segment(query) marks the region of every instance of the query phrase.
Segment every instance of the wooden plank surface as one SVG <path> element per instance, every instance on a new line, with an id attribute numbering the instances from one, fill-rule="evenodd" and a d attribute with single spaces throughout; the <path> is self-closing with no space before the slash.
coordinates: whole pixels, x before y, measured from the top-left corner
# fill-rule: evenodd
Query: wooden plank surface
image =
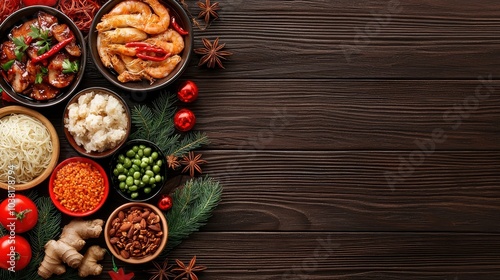
<path id="1" fill-rule="evenodd" d="M 169 258 L 186 261 L 196 254 L 200 263 L 209 267 L 199 279 L 304 279 L 397 280 L 401 279 L 436 280 L 488 280 L 500 278 L 500 227 L 498 221 L 500 190 L 500 87 L 497 63 L 500 59 L 500 1 L 430 0 L 309 0 L 287 1 L 228 0 L 221 2 L 220 18 L 205 31 L 195 30 L 195 47 L 201 47 L 201 38 L 220 38 L 234 54 L 224 63 L 226 70 L 210 70 L 196 67 L 199 58 L 196 54 L 181 79 L 193 79 L 200 87 L 200 97 L 194 104 L 184 105 L 194 111 L 198 120 L 196 128 L 207 133 L 212 142 L 200 151 L 209 163 L 203 166 L 204 173 L 219 179 L 224 187 L 222 201 L 208 224 L 173 251 Z M 84 82 L 80 87 L 103 86 L 120 92 L 131 105 L 150 102 L 158 92 L 132 94 L 118 90 L 101 77 L 90 59 Z M 61 137 L 61 160 L 76 155 L 64 139 L 61 127 L 62 105 L 49 109 L 40 109 L 55 125 Z M 137 272 L 138 279 L 148 279 L 150 275 L 141 272 L 144 268 L 117 263 L 128 270 Z M 186 0 L 192 13 L 199 13 L 195 0 Z M 111 270 L 111 260 L 108 255 L 104 261 L 105 270 Z M 109 279 L 107 273 L 93 279 Z M 177 83 L 165 90 L 175 91 Z"/>

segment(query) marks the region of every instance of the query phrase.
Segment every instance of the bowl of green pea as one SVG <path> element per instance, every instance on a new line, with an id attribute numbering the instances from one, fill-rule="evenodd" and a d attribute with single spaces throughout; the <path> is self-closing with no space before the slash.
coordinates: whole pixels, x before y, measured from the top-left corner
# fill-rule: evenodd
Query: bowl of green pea
<path id="1" fill-rule="evenodd" d="M 165 155 L 157 145 L 150 141 L 142 139 L 135 139 L 127 142 L 111 157 L 110 164 L 110 180 L 113 187 L 122 197 L 129 201 L 139 202 L 151 200 L 159 194 L 166 180 L 167 168 L 166 169 Z"/>

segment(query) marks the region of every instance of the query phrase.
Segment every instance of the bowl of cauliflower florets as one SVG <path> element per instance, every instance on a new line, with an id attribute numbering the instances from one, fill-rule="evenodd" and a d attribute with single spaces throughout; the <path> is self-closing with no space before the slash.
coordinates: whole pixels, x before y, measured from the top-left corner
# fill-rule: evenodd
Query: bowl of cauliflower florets
<path id="1" fill-rule="evenodd" d="M 69 143 L 79 154 L 94 158 L 103 158 L 111 155 L 125 143 L 130 133 L 131 127 L 130 110 L 124 99 L 116 93 L 108 89 L 97 87 L 92 87 L 81 91 L 71 98 L 65 108 L 63 118 L 64 133 Z"/>

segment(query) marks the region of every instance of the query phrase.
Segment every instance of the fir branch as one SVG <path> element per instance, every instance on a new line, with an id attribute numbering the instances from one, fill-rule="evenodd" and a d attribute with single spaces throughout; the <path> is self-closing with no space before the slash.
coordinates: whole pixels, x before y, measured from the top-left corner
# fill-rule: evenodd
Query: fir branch
<path id="1" fill-rule="evenodd" d="M 57 238 L 61 230 L 60 226 L 62 217 L 60 212 L 55 207 L 49 197 L 40 197 L 33 199 L 39 211 L 39 219 L 37 224 L 28 234 L 33 253 L 32 258 L 28 266 L 25 270 L 20 271 L 17 279 L 43 279 L 38 276 L 38 268 L 43 259 L 45 254 L 44 250 L 44 246 L 49 240 Z"/>
<path id="2" fill-rule="evenodd" d="M 172 198 L 174 202 L 173 206 L 166 215 L 169 227 L 169 233 L 167 246 L 161 253 L 162 258 L 166 256 L 173 248 L 179 244 L 192 233 L 198 231 L 205 224 L 220 201 L 221 200 L 222 188 L 218 181 L 216 181 L 209 177 L 194 178 L 186 182 L 184 186 L 177 189 L 172 193 Z"/>
<path id="3" fill-rule="evenodd" d="M 170 146 L 168 150 L 164 154 L 170 155 L 172 154 L 179 157 L 186 154 L 190 151 L 210 143 L 208 137 L 205 133 L 199 132 L 192 132 L 194 133 L 189 133 L 185 135 L 183 139 L 180 140 L 178 144 L 174 146 Z"/>

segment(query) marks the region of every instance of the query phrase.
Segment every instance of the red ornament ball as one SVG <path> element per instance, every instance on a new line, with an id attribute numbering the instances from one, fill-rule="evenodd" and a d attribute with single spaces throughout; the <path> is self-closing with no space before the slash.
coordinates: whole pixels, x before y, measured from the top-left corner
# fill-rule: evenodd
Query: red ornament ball
<path id="1" fill-rule="evenodd" d="M 166 211 L 170 209 L 173 205 L 172 197 L 169 195 L 164 195 L 166 194 L 162 195 L 159 201 L 158 202 L 158 208 L 163 211 Z"/>
<path id="2" fill-rule="evenodd" d="M 196 118 L 194 114 L 191 110 L 184 108 L 177 111 L 177 112 L 174 116 L 174 124 L 176 129 L 183 132 L 191 130 L 194 126 L 196 122 Z"/>
<path id="3" fill-rule="evenodd" d="M 196 100 L 198 96 L 198 88 L 196 84 L 192 81 L 191 80 L 187 80 L 180 84 L 177 94 L 179 100 L 183 102 L 188 103 L 192 102 Z"/>

